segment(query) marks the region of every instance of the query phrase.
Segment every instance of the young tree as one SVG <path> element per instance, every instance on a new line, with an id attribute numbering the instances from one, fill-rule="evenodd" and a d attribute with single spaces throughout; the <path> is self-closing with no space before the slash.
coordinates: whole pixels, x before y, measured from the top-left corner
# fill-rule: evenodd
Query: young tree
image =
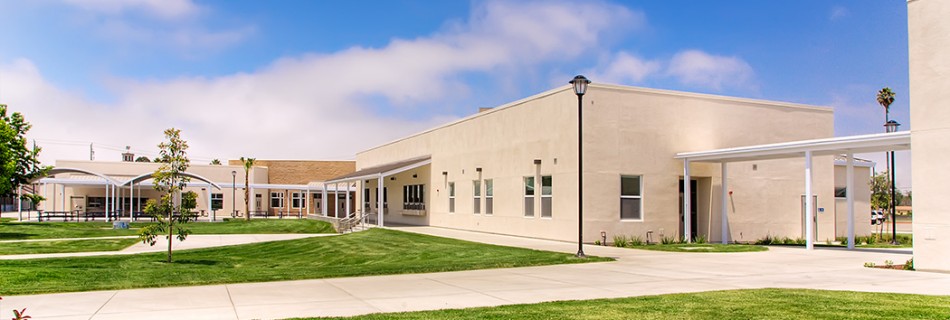
<path id="1" fill-rule="evenodd" d="M 177 238 L 183 242 L 191 231 L 181 226 L 190 220 L 194 215 L 192 211 L 197 205 L 197 195 L 193 192 L 181 193 L 190 179 L 182 174 L 187 170 L 189 163 L 186 152 L 188 145 L 180 136 L 180 130 L 171 128 L 164 131 L 167 141 L 159 144 L 160 152 L 161 166 L 154 172 L 153 177 L 156 190 L 164 193 L 158 201 L 152 199 L 147 202 L 145 212 L 156 219 L 158 223 L 142 228 L 139 239 L 150 245 L 155 245 L 157 237 L 161 235 L 166 235 L 168 242 L 167 262 L 172 262 L 172 249 L 173 235 L 177 234 Z"/>
<path id="2" fill-rule="evenodd" d="M 245 210 L 246 212 L 245 217 L 246 221 L 250 221 L 251 215 L 249 204 L 250 199 L 249 176 L 249 172 L 255 162 L 255 158 L 249 158 L 241 157 L 240 160 L 244 166 L 245 172 L 245 196 L 244 200 L 245 204 Z"/>
<path id="3" fill-rule="evenodd" d="M 8 116 L 7 105 L 0 104 L 0 196 L 11 195 L 16 195 L 18 187 L 46 174 L 51 167 L 40 165 L 37 158 L 41 149 L 36 147 L 28 148 L 25 134 L 32 127 L 19 112 L 14 112 Z"/>

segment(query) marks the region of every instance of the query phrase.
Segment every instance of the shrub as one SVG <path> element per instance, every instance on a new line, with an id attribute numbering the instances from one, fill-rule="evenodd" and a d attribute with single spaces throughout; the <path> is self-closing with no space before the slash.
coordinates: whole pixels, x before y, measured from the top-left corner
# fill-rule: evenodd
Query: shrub
<path id="1" fill-rule="evenodd" d="M 795 240 L 795 244 L 800 245 L 804 245 L 806 244 L 806 240 L 803 238 L 796 238 Z"/>
<path id="2" fill-rule="evenodd" d="M 756 245 L 770 245 L 774 243 L 776 239 L 772 238 L 772 236 L 768 234 L 765 237 L 756 241 L 755 242 Z"/>
<path id="3" fill-rule="evenodd" d="M 848 238 L 846 237 L 836 237 L 836 241 L 843 245 L 847 246 L 848 244 Z M 856 238 L 857 240 L 857 237 Z"/>
<path id="4" fill-rule="evenodd" d="M 661 243 L 664 244 L 673 244 L 678 243 L 678 242 L 675 237 L 668 237 L 664 236 L 663 238 L 662 236 Z"/>
<path id="5" fill-rule="evenodd" d="M 703 244 L 707 243 L 707 241 L 706 236 L 702 235 L 697 235 L 694 242 L 698 244 Z"/>
<path id="6" fill-rule="evenodd" d="M 891 260 L 885 260 L 885 262 L 884 262 L 886 267 L 892 267 L 894 264 L 895 263 Z"/>
<path id="7" fill-rule="evenodd" d="M 788 237 L 783 237 L 781 241 L 782 244 L 789 245 L 795 244 L 794 240 Z"/>
<path id="8" fill-rule="evenodd" d="M 599 246 L 600 245 L 602 244 L 601 241 L 602 240 L 595 240 L 594 244 Z"/>
<path id="9" fill-rule="evenodd" d="M 907 260 L 903 266 L 903 270 L 915 270 L 913 264 L 913 258 L 912 258 L 908 260 Z"/>
<path id="10" fill-rule="evenodd" d="M 644 243 L 641 237 L 639 236 L 631 236 L 629 240 L 629 246 L 642 246 Z"/>
<path id="11" fill-rule="evenodd" d="M 869 268 L 873 268 L 875 267 L 875 263 L 871 262 L 865 262 L 864 265 L 864 267 Z"/>
<path id="12" fill-rule="evenodd" d="M 615 248 L 616 247 L 626 247 L 628 242 L 627 237 L 623 235 L 615 235 L 613 238 Z"/>

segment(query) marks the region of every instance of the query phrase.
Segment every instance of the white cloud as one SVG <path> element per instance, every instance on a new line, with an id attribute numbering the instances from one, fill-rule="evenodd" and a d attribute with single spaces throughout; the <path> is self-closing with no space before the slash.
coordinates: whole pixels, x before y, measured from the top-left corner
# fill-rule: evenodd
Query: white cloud
<path id="1" fill-rule="evenodd" d="M 253 73 L 242 73 L 210 78 L 186 78 L 148 82 L 116 80 L 112 85 L 117 97 L 114 103 L 96 103 L 50 84 L 29 60 L 20 60 L 8 65 L 0 65 L 3 90 L 12 109 L 22 112 L 35 125 L 30 137 L 82 141 L 94 141 L 113 146 L 131 145 L 135 149 L 154 150 L 164 128 L 177 127 L 190 142 L 192 158 L 197 160 L 226 159 L 247 156 L 262 158 L 351 158 L 357 151 L 455 119 L 437 110 L 428 110 L 433 115 L 417 119 L 382 116 L 368 102 L 379 96 L 404 108 L 426 103 L 433 104 L 469 90 L 458 78 L 461 73 L 482 72 L 569 60 L 597 47 L 603 36 L 616 31 L 616 26 L 638 21 L 642 16 L 621 7 L 599 3 L 544 2 L 487 2 L 477 8 L 467 22 L 458 23 L 430 36 L 413 39 L 395 39 L 382 48 L 356 47 L 328 54 L 314 54 L 282 58 Z M 88 146 L 58 148 L 52 143 L 44 148 L 43 160 L 88 158 Z M 107 157 L 100 152 L 99 159 L 118 159 L 118 153 Z"/>
<path id="2" fill-rule="evenodd" d="M 656 74 L 662 67 L 662 63 L 657 60 L 647 60 L 626 52 L 621 51 L 614 56 L 606 65 L 593 71 L 587 72 L 592 75 L 592 79 L 596 79 L 600 82 L 623 84 L 632 84 L 641 82 L 649 76 Z"/>
<path id="3" fill-rule="evenodd" d="M 135 12 L 156 17 L 158 18 L 172 20 L 192 17 L 198 14 L 202 9 L 191 0 L 63 0 L 64 3 L 90 12 L 111 15 L 119 15 L 131 12 Z"/>
<path id="4" fill-rule="evenodd" d="M 750 65 L 739 57 L 714 55 L 698 50 L 686 50 L 673 55 L 666 73 L 678 79 L 682 84 L 713 89 L 718 91 L 725 87 L 744 88 L 753 88 L 754 71 Z"/>
<path id="5" fill-rule="evenodd" d="M 844 18 L 850 15 L 850 11 L 845 7 L 841 6 L 836 6 L 832 7 L 831 12 L 829 16 L 829 20 L 834 21 Z"/>

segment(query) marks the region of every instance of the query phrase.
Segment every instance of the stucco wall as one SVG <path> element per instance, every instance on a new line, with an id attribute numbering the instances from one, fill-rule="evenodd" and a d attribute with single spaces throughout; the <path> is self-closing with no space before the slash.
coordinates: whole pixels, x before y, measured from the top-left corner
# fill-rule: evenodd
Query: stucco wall
<path id="1" fill-rule="evenodd" d="M 946 169 L 946 161 L 950 156 L 950 109 L 946 105 L 950 98 L 950 59 L 950 36 L 950 19 L 950 2 L 939 0 L 908 0 L 909 61 L 912 144 L 912 167 L 914 206 L 913 228 L 914 232 L 914 257 L 915 267 L 922 270 L 933 270 L 950 271 L 950 257 L 947 253 L 950 246 L 950 208 L 946 200 L 950 190 L 950 170 Z"/>
<path id="2" fill-rule="evenodd" d="M 676 153 L 796 140 L 829 137 L 833 135 L 833 115 L 830 109 L 783 103 L 605 85 L 592 85 L 584 99 L 585 241 L 592 242 L 605 230 L 609 239 L 617 234 L 645 236 L 647 230 L 673 237 L 679 234 L 679 184 L 683 171 L 683 163 L 672 158 Z M 357 154 L 357 167 L 365 168 L 431 154 L 428 223 L 437 226 L 563 240 L 576 240 L 577 216 L 577 98 L 569 88 L 564 87 L 487 111 L 459 121 Z M 801 236 L 801 196 L 804 186 L 803 159 L 793 159 L 730 164 L 730 189 L 734 191 L 731 235 L 735 240 L 752 241 L 768 234 L 795 237 Z M 719 240 L 720 164 L 693 163 L 692 177 L 699 180 L 699 232 L 711 240 Z M 553 177 L 553 217 L 541 219 L 537 199 L 534 217 L 524 217 L 523 177 L 536 175 Z M 643 220 L 621 222 L 619 218 L 620 175 L 643 175 Z M 833 213 L 833 161 L 831 157 L 816 157 L 814 173 L 818 205 Z M 476 168 L 482 168 L 481 179 L 493 179 L 495 214 L 472 214 L 472 180 L 479 179 Z M 456 182 L 456 213 L 448 213 L 447 182 Z M 387 221 L 422 223 L 425 219 L 390 214 Z M 827 230 L 833 235 L 834 215 L 829 214 Z"/>

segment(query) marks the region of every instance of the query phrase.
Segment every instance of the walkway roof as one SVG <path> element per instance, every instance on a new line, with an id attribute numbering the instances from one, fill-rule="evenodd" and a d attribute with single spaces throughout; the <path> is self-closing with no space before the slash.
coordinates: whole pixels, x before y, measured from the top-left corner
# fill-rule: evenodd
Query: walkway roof
<path id="1" fill-rule="evenodd" d="M 431 163 L 431 156 L 424 156 L 381 165 L 364 169 L 345 175 L 328 180 L 326 183 L 335 183 L 379 178 L 395 174 L 423 166 Z"/>
<path id="2" fill-rule="evenodd" d="M 674 158 L 698 162 L 730 162 L 789 158 L 804 156 L 805 151 L 811 151 L 813 156 L 836 155 L 844 153 L 865 153 L 891 151 L 910 150 L 911 136 L 909 131 L 899 132 L 850 136 L 786 142 L 702 151 L 678 153 Z"/>

